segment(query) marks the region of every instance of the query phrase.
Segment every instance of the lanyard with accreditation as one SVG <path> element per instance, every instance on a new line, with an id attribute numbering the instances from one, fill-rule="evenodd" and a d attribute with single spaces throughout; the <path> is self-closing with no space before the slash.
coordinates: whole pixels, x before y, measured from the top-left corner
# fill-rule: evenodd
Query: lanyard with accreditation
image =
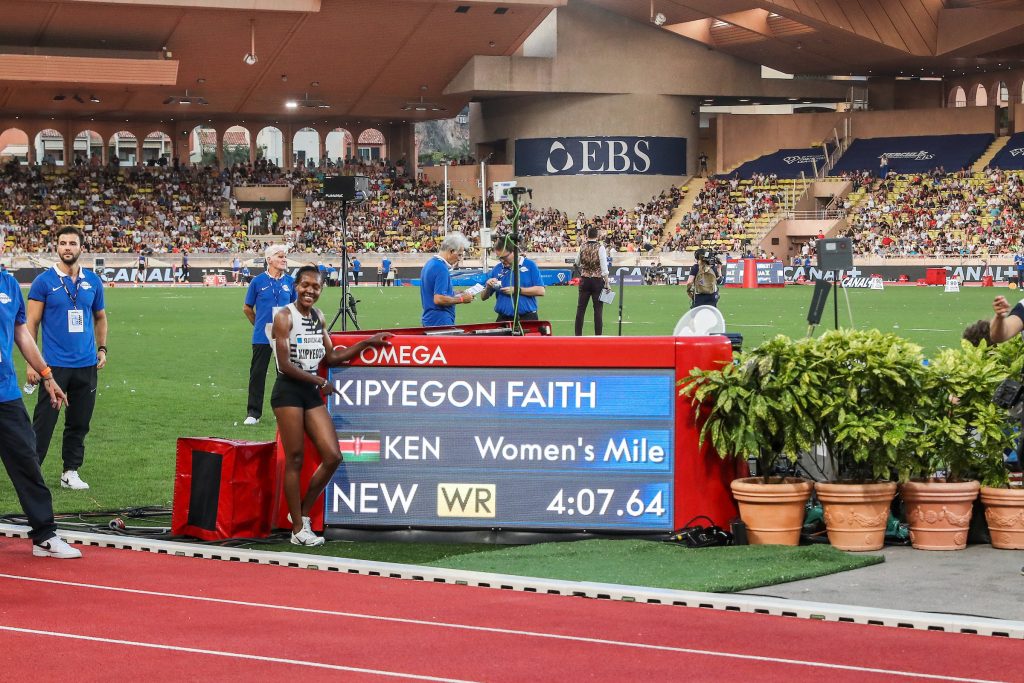
<path id="1" fill-rule="evenodd" d="M 69 280 L 72 280 L 72 285 L 76 287 L 74 295 L 68 287 L 64 276 L 59 274 L 61 284 L 71 303 L 72 308 L 67 311 L 68 321 L 68 333 L 84 333 L 84 313 L 77 307 L 78 288 L 73 279 L 70 275 L 66 276 Z"/>

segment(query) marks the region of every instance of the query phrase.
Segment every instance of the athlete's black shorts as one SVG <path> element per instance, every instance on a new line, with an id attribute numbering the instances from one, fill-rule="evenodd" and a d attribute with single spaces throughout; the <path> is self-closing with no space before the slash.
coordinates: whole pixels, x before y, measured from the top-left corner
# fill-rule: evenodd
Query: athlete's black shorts
<path id="1" fill-rule="evenodd" d="M 316 385 L 306 382 L 300 382 L 278 373 L 271 395 L 270 400 L 272 408 L 287 407 L 296 407 L 308 410 L 324 405 L 322 394 Z"/>

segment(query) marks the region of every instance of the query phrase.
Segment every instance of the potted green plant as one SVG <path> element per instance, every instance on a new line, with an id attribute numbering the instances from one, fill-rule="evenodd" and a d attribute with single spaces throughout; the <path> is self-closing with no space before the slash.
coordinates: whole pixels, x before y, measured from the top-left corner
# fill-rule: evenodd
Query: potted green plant
<path id="1" fill-rule="evenodd" d="M 926 396 L 927 373 L 920 347 L 890 333 L 844 329 L 823 334 L 814 345 L 813 375 L 821 384 L 819 406 L 814 414 L 816 442 L 825 444 L 829 458 L 829 481 L 816 483 L 815 488 L 822 505 L 829 541 L 837 548 L 857 551 L 876 550 L 882 548 L 889 508 L 896 491 L 895 478 L 906 479 L 913 468 L 916 445 L 922 432 L 921 417 L 927 405 Z"/>
<path id="2" fill-rule="evenodd" d="M 983 504 L 992 546 L 1001 549 L 1024 549 L 1024 487 L 1010 485 L 1009 472 L 1003 457 L 991 457 L 980 462 L 978 473 L 982 483 L 980 495 Z M 1024 343 L 1019 336 L 1012 340 L 989 349 L 1000 365 L 1004 377 L 1021 379 L 1024 366 Z M 1016 436 L 1011 427 L 1020 425 L 1020 419 L 1009 421 L 1004 412 L 1004 428 L 1012 441 Z"/>
<path id="3" fill-rule="evenodd" d="M 977 348 L 964 340 L 960 347 L 943 349 L 929 364 L 927 387 L 929 409 L 921 415 L 922 434 L 918 440 L 915 464 L 910 479 L 900 486 L 913 547 L 918 549 L 935 550 L 956 550 L 965 548 L 974 503 L 980 488 L 978 477 L 995 462 L 1002 463 L 1004 451 L 1013 440 L 1007 429 L 1005 412 L 992 402 L 993 391 L 1005 375 L 1005 369 L 997 356 L 984 344 Z"/>
<path id="4" fill-rule="evenodd" d="M 802 450 L 809 448 L 814 432 L 808 412 L 813 405 L 817 387 L 810 375 L 803 370 L 808 340 L 794 341 L 780 335 L 738 358 L 736 362 L 711 370 L 695 369 L 681 384 L 680 393 L 702 406 L 701 441 L 709 440 L 720 456 L 755 459 L 758 476 L 734 480 L 731 487 L 752 544 L 798 545 L 807 503 L 813 483 L 800 478 L 773 476 L 780 461 L 794 461 Z"/>

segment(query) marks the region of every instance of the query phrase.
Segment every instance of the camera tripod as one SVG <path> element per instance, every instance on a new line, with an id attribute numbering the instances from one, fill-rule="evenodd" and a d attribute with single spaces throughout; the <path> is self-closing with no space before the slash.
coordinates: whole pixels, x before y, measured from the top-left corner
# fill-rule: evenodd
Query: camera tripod
<path id="1" fill-rule="evenodd" d="M 358 302 L 349 291 L 348 277 L 349 273 L 347 218 L 348 199 L 342 199 L 341 226 L 342 242 L 340 272 L 341 293 L 338 310 L 328 327 L 328 332 L 332 332 L 334 327 L 340 318 L 342 331 L 346 331 L 348 327 L 348 321 L 352 322 L 353 329 L 360 330 L 357 318 L 356 306 Z"/>

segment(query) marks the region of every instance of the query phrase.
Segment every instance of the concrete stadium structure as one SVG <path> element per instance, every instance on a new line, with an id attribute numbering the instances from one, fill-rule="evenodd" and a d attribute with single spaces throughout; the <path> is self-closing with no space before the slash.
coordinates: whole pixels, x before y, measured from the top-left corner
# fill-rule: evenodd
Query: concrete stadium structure
<path id="1" fill-rule="evenodd" d="M 699 153 L 709 156 L 711 171 L 725 172 L 744 161 L 779 148 L 809 146 L 840 138 L 972 132 L 1007 133 L 1024 128 L 1024 3 L 1002 0 L 814 0 L 652 0 L 0 0 L 3 25 L 0 52 L 0 136 L 25 138 L 24 162 L 40 163 L 35 140 L 45 132 L 60 140 L 57 166 L 70 161 L 82 132 L 95 132 L 100 163 L 108 161 L 113 145 L 103 143 L 122 133 L 135 161 L 159 139 L 159 153 L 188 160 L 199 130 L 209 130 L 217 162 L 223 162 L 228 131 L 243 131 L 250 159 L 257 156 L 257 139 L 267 127 L 280 131 L 284 165 L 294 162 L 297 135 L 316 140 L 317 149 L 308 156 L 323 165 L 331 133 L 357 142 L 372 131 L 389 158 L 417 167 L 414 122 L 453 116 L 470 103 L 472 140 L 477 157 L 495 165 L 491 178 L 515 178 L 533 189 L 535 205 L 595 214 L 611 206 L 630 206 L 694 174 Z M 763 65 L 796 78 L 765 77 Z M 759 114 L 768 106 L 787 108 L 787 114 Z"/>

